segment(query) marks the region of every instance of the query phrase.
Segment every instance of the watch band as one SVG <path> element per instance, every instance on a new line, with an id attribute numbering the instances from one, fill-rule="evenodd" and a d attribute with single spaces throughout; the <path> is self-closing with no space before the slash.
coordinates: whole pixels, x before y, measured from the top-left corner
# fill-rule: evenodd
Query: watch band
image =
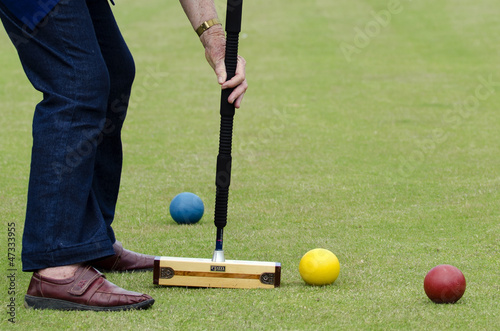
<path id="1" fill-rule="evenodd" d="M 199 36 L 200 36 L 207 30 L 211 27 L 218 24 L 222 24 L 221 23 L 218 18 L 215 18 L 204 22 L 195 30 L 198 35 Z"/>

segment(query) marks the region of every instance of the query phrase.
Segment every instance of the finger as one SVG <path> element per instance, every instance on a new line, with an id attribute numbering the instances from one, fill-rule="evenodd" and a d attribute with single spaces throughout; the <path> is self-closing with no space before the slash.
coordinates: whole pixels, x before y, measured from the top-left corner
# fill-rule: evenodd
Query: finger
<path id="1" fill-rule="evenodd" d="M 245 79 L 246 74 L 245 73 L 246 62 L 245 59 L 238 55 L 238 59 L 236 71 L 234 77 L 229 80 L 223 84 L 222 85 L 222 89 L 230 88 L 234 88 L 241 84 L 242 84 Z"/>
<path id="2" fill-rule="evenodd" d="M 246 80 L 243 81 L 243 82 L 234 89 L 228 98 L 228 102 L 230 103 L 234 103 L 235 107 L 239 108 L 239 106 L 243 97 L 243 96 L 248 88 L 248 85 Z"/>
<path id="3" fill-rule="evenodd" d="M 242 75 L 235 75 L 233 78 L 227 81 L 222 84 L 222 89 L 235 88 L 240 85 L 245 81 L 245 77 Z"/>
<path id="4" fill-rule="evenodd" d="M 239 109 L 241 105 L 244 95 L 244 93 L 242 94 L 235 100 L 234 104 L 235 108 L 238 108 Z"/>

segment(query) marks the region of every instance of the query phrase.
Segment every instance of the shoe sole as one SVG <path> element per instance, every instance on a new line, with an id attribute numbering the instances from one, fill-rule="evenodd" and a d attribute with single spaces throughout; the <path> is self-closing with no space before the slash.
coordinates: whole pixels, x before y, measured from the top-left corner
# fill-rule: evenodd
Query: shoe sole
<path id="1" fill-rule="evenodd" d="M 153 271 L 155 269 L 151 268 L 136 269 L 124 270 L 113 270 L 96 267 L 93 268 L 95 268 L 99 271 L 103 273 L 137 273 Z"/>
<path id="2" fill-rule="evenodd" d="M 68 301 L 57 299 L 38 297 L 31 296 L 29 295 L 25 295 L 25 300 L 24 305 L 26 308 L 41 309 L 60 310 L 64 310 L 99 311 L 114 311 L 137 310 L 146 309 L 150 307 L 154 304 L 155 300 L 151 299 L 138 303 L 129 305 L 121 306 L 104 307 L 79 304 Z"/>

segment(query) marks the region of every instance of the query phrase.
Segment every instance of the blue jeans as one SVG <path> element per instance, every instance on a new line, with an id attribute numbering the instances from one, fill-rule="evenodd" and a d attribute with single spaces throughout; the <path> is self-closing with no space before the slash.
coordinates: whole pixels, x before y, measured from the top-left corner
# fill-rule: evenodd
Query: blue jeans
<path id="1" fill-rule="evenodd" d="M 29 30 L 4 8 L 0 7 L 0 17 L 8 34 L 17 50 L 25 73 L 35 89 L 43 93 L 43 100 L 36 106 L 32 128 L 33 142 L 27 207 L 22 249 L 23 270 L 27 271 L 88 261 L 114 254 L 112 245 L 116 240 L 111 226 L 114 216 L 119 188 L 122 164 L 121 130 L 127 110 L 131 88 L 135 73 L 134 61 L 116 23 L 107 0 L 62 0 L 34 30 Z"/>

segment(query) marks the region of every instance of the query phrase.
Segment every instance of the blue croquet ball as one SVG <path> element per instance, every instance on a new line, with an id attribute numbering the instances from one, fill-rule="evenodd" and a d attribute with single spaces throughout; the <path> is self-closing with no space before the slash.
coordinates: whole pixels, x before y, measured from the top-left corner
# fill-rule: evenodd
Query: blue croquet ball
<path id="1" fill-rule="evenodd" d="M 200 197 L 193 193 L 188 192 L 184 192 L 179 194 L 174 197 L 170 204 L 170 213 L 175 222 L 179 224 L 193 224 L 198 222 L 202 218 L 204 211 L 204 206 L 203 202 Z"/>

